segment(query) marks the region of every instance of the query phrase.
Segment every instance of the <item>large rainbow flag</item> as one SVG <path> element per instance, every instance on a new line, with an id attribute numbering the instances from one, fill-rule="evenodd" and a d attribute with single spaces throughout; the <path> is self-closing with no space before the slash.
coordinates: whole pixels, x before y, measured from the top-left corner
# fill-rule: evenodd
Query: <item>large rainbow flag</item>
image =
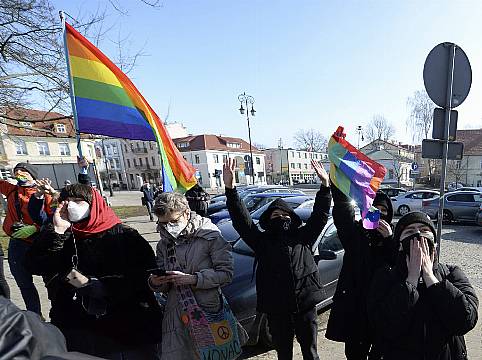
<path id="1" fill-rule="evenodd" d="M 336 131 L 329 140 L 328 149 L 328 153 L 331 164 L 330 171 L 330 178 L 333 184 L 342 192 L 354 200 L 362 212 L 363 224 L 365 228 L 375 228 L 378 226 L 379 212 L 372 207 L 373 201 L 383 179 L 387 171 L 384 166 L 372 160 L 345 140 L 346 135 L 343 127 L 339 126 Z"/>
<path id="2" fill-rule="evenodd" d="M 128 77 L 105 55 L 70 25 L 65 23 L 64 41 L 66 42 L 70 80 L 73 85 L 72 93 L 74 100 L 74 115 L 79 132 L 136 140 L 157 141 L 163 166 L 163 175 L 167 175 L 170 186 L 173 190 L 184 191 L 190 188 L 196 183 L 195 175 L 195 169 L 185 161 L 170 137 L 162 121 L 147 102 Z"/>

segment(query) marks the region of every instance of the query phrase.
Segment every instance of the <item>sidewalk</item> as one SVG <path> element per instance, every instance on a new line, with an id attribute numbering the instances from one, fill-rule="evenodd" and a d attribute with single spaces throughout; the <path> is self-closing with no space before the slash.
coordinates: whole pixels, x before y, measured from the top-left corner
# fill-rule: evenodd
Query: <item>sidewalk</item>
<path id="1" fill-rule="evenodd" d="M 320 358 L 325 359 L 330 358 L 333 360 L 344 359 L 344 347 L 342 343 L 336 343 L 325 338 L 326 326 L 329 312 L 319 315 L 319 327 L 318 346 Z M 159 239 L 159 236 L 156 231 L 156 223 L 149 221 L 148 216 L 127 218 L 124 223 L 138 230 L 141 235 L 150 243 L 154 250 Z M 469 357 L 469 359 L 482 359 L 482 344 L 481 340 L 482 328 L 482 304 L 478 308 L 479 320 L 476 327 L 470 333 L 465 336 Z M 23 309 L 25 308 L 18 288 L 15 283 L 10 271 L 7 261 L 5 261 L 4 266 L 5 274 L 11 290 L 11 300 L 18 306 Z M 41 277 L 35 277 L 35 282 L 41 298 L 42 310 L 44 316 L 48 319 L 48 314 L 50 306 L 46 291 Z M 255 347 L 246 349 L 247 354 L 253 359 L 276 359 L 276 355 L 274 351 L 265 352 L 266 350 L 259 349 Z M 294 359 L 302 359 L 301 350 L 296 340 L 294 346 Z M 482 303 L 482 289 L 476 287 L 478 298 Z"/>

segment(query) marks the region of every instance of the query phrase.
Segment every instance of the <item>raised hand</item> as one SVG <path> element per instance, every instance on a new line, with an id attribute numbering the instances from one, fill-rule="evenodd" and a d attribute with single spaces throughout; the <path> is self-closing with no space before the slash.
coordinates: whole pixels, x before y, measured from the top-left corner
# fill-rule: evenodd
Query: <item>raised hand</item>
<path id="1" fill-rule="evenodd" d="M 420 276 L 421 271 L 422 259 L 422 250 L 420 242 L 416 239 L 412 239 L 410 242 L 410 256 L 406 259 L 408 271 L 407 281 L 411 283 L 413 286 L 417 287 Z"/>
<path id="2" fill-rule="evenodd" d="M 89 164 L 89 163 L 85 156 L 80 157 L 78 156 L 77 158 L 78 166 L 82 168 L 88 168 Z"/>
<path id="3" fill-rule="evenodd" d="M 322 164 L 317 161 L 313 160 L 311 160 L 311 163 L 318 177 L 321 181 L 321 184 L 326 187 L 330 186 L 329 185 L 329 176 Z"/>
<path id="4" fill-rule="evenodd" d="M 422 276 L 427 287 L 429 287 L 434 284 L 438 282 L 438 280 L 435 276 L 433 272 L 433 268 L 434 254 L 430 254 L 430 249 L 428 245 L 428 240 L 422 237 L 421 244 L 422 255 L 421 264 Z"/>
<path id="5" fill-rule="evenodd" d="M 41 178 L 43 179 L 36 180 L 37 188 L 37 192 L 39 192 L 43 195 L 47 194 L 48 195 L 53 195 L 57 192 L 56 191 L 52 186 L 52 183 L 50 179 L 46 178 Z"/>
<path id="6" fill-rule="evenodd" d="M 229 189 L 233 189 L 234 187 L 234 172 L 236 164 L 236 160 L 229 158 L 225 161 L 223 168 L 223 180 L 226 188 Z"/>
<path id="7" fill-rule="evenodd" d="M 67 209 L 68 201 L 62 201 L 58 206 L 54 214 L 53 219 L 53 223 L 55 232 L 60 234 L 64 234 L 65 232 L 71 225 L 70 221 L 68 219 L 68 213 Z"/>
<path id="8" fill-rule="evenodd" d="M 392 229 L 389 223 L 382 219 L 379 221 L 379 225 L 377 229 L 377 231 L 384 237 L 382 238 L 387 238 L 391 236 L 393 234 Z"/>

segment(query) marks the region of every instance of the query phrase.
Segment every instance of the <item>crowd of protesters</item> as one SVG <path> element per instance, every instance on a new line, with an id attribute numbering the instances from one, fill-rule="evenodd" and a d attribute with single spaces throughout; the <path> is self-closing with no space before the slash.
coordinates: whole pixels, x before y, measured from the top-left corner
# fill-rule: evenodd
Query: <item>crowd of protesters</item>
<path id="1" fill-rule="evenodd" d="M 7 332 L 17 327 L 17 333 L 39 334 L 43 340 L 23 344 L 18 336 L 9 338 L 0 344 L 0 358 L 21 358 L 17 354 L 30 354 L 23 358 L 39 358 L 48 353 L 46 342 L 50 342 L 50 353 L 75 352 L 81 359 L 82 353 L 106 359 L 146 359 L 181 360 L 208 358 L 206 354 L 222 348 L 223 342 L 210 333 L 218 323 L 230 327 L 235 340 L 242 346 L 246 341 L 246 333 L 234 317 L 222 293 L 222 287 L 232 281 L 234 270 L 230 244 L 223 239 L 220 230 L 205 217 L 209 195 L 198 185 L 184 196 L 180 193 L 156 191 L 147 182 L 142 186 L 143 200 L 152 221 L 157 216 L 157 230 L 160 236 L 155 254 L 149 243 L 134 229 L 122 223 L 82 171 L 78 183 L 65 185 L 58 193 L 47 179 L 38 179 L 36 167 L 28 163 L 18 163 L 14 170 L 16 184 L 0 179 L 0 192 L 7 198 L 8 208 L 3 226 L 4 232 L 10 237 L 8 263 L 29 312 L 22 312 L 9 301 L 9 288 L 3 273 L 3 252 L 0 247 L 0 332 Z M 439 263 L 435 249 L 438 241 L 432 220 L 420 212 L 407 213 L 393 226 L 393 210 L 390 198 L 379 190 L 372 205 L 379 210 L 381 218 L 377 229 L 367 230 L 356 218 L 352 201 L 330 182 L 329 175 L 319 163 L 313 161 L 312 165 L 321 183 L 310 218 L 304 224 L 287 203 L 280 199 L 272 202 L 256 224 L 239 196 L 234 183 L 234 162 L 229 158 L 223 168 L 227 205 L 234 227 L 255 254 L 256 268 L 257 311 L 266 314 L 278 359 L 293 359 L 293 338 L 300 343 L 303 359 L 319 359 L 317 351 L 317 306 L 325 297 L 312 247 L 324 228 L 331 214 L 345 253 L 326 333 L 326 338 L 344 343 L 346 359 L 386 359 L 441 360 L 468 359 L 463 336 L 476 326 L 478 300 L 474 289 L 461 269 L 456 266 Z M 49 296 L 51 325 L 43 323 L 39 296 L 31 275 L 42 275 Z M 160 307 L 157 293 L 162 293 L 168 298 L 164 309 Z M 237 358 L 241 353 L 232 353 L 226 359 Z"/>

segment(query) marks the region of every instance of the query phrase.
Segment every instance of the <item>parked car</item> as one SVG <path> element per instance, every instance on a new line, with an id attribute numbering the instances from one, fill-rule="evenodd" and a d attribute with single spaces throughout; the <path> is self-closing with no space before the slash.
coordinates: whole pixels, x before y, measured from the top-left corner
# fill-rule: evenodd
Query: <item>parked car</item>
<path id="1" fill-rule="evenodd" d="M 444 195 L 444 204 L 443 217 L 444 221 L 474 221 L 482 202 L 482 193 L 475 191 L 458 191 L 448 193 Z M 422 210 L 433 219 L 437 219 L 438 215 L 440 196 L 432 199 L 422 201 Z"/>
<path id="2" fill-rule="evenodd" d="M 482 204 L 481 204 L 478 209 L 476 214 L 475 223 L 480 226 L 482 226 Z"/>
<path id="3" fill-rule="evenodd" d="M 398 196 L 407 192 L 407 190 L 402 188 L 398 188 L 387 187 L 379 189 L 381 190 L 388 196 L 391 198 L 394 197 Z"/>
<path id="4" fill-rule="evenodd" d="M 273 185 L 266 185 L 262 186 L 246 187 L 242 189 L 244 190 L 239 191 L 239 195 L 242 200 L 247 196 L 252 194 L 271 193 L 282 193 L 286 194 L 287 193 L 292 194 L 290 193 L 301 195 L 306 195 L 303 191 L 286 187 Z M 224 195 L 222 200 L 215 203 L 209 204 L 207 214 L 210 215 L 223 210 L 226 209 L 226 198 Z"/>
<path id="5" fill-rule="evenodd" d="M 447 189 L 450 193 L 450 191 L 455 191 L 459 190 L 464 187 L 465 187 L 465 185 L 461 183 L 457 182 L 452 182 L 447 185 Z"/>
<path id="6" fill-rule="evenodd" d="M 254 273 L 254 254 L 252 250 L 241 238 L 233 247 L 234 275 L 232 283 L 222 289 L 236 316 L 249 334 L 249 340 L 248 345 L 254 345 L 260 341 L 268 345 L 272 343 L 265 314 L 256 312 L 256 283 Z M 317 306 L 317 310 L 325 310 L 332 302 L 343 260 L 344 252 L 332 219 L 330 218 L 324 229 L 312 248 L 317 262 L 321 280 L 326 292 L 326 296 Z M 295 211 L 305 222 L 311 214 L 312 209 L 295 209 Z M 233 234 L 226 234 L 221 227 L 224 238 L 228 238 Z"/>
<path id="7" fill-rule="evenodd" d="M 456 190 L 457 191 L 474 191 L 481 192 L 482 194 L 482 187 L 462 187 Z"/>
<path id="8" fill-rule="evenodd" d="M 411 211 L 422 210 L 422 200 L 432 199 L 439 196 L 439 192 L 432 190 L 417 190 L 415 191 L 411 191 L 392 198 L 393 207 L 399 215 L 403 216 L 404 215 Z"/>
<path id="9" fill-rule="evenodd" d="M 281 198 L 296 197 L 298 194 L 284 193 L 262 193 L 260 194 L 253 194 L 246 196 L 243 200 L 245 204 L 248 211 L 252 212 L 258 209 L 268 203 L 270 203 L 277 198 Z M 209 215 L 209 217 L 214 224 L 216 224 L 220 221 L 224 219 L 229 218 L 229 213 L 227 209 L 225 209 L 218 212 Z"/>

